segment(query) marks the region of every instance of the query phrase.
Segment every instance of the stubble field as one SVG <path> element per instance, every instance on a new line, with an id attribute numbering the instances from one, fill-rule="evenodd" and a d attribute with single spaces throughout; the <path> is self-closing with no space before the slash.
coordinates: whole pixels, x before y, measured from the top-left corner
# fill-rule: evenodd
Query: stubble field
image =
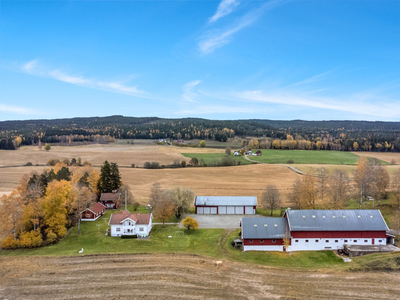
<path id="1" fill-rule="evenodd" d="M 266 267 L 223 260 L 218 266 L 213 259 L 196 255 L 174 254 L 106 254 L 98 255 L 63 257 L 0 257 L 0 299 L 148 299 L 396 299 L 400 293 L 400 278 L 397 273 L 371 272 L 351 272 L 320 270 L 309 271 Z"/>

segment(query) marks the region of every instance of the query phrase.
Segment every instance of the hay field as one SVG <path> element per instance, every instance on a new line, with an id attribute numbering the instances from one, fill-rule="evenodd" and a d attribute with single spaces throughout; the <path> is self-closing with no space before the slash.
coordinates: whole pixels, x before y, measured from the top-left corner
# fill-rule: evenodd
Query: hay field
<path id="1" fill-rule="evenodd" d="M 400 153 L 386 152 L 365 152 L 359 151 L 361 152 L 351 152 L 359 156 L 369 157 L 373 157 L 389 163 L 391 163 L 392 160 L 396 160 L 396 164 L 400 164 Z"/>
<path id="2" fill-rule="evenodd" d="M 334 272 L 327 270 L 308 271 L 283 268 L 272 268 L 223 260 L 218 266 L 212 258 L 196 255 L 174 254 L 104 254 L 67 257 L 52 256 L 48 257 L 0 257 L 0 299 L 151 299 L 397 299 L 400 292 L 400 280 L 397 272 Z"/>

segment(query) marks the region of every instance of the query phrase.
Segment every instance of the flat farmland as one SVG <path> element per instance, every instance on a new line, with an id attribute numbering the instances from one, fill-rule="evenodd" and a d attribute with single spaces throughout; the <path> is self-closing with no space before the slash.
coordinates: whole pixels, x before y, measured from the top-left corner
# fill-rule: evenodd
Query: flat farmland
<path id="1" fill-rule="evenodd" d="M 396 299 L 400 293 L 400 278 L 396 272 L 350 272 L 322 270 L 298 270 L 283 268 L 274 268 L 223 260 L 218 266 L 213 259 L 199 255 L 177 254 L 104 254 L 100 255 L 87 255 L 54 257 L 0 257 L 0 299 L 151 299 Z"/>
<path id="2" fill-rule="evenodd" d="M 400 153 L 388 152 L 365 152 L 359 151 L 361 152 L 352 152 L 352 153 L 357 155 L 360 156 L 377 158 L 377 159 L 390 163 L 394 160 L 396 164 L 400 164 Z"/>

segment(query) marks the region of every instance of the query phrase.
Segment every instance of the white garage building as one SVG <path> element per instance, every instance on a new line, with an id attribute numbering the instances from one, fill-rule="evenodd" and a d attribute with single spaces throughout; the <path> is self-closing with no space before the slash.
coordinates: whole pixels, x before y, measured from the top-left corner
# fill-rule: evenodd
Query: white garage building
<path id="1" fill-rule="evenodd" d="M 253 196 L 196 196 L 194 204 L 196 214 L 256 214 L 257 197 Z"/>

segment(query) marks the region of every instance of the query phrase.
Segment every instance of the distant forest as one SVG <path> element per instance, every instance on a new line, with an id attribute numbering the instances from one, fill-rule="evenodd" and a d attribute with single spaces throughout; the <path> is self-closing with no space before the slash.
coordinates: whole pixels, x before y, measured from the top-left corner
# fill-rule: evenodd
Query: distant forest
<path id="1" fill-rule="evenodd" d="M 108 143 L 118 139 L 182 139 L 186 140 L 197 139 L 212 140 L 224 142 L 228 139 L 236 137 L 245 138 L 254 137 L 258 139 L 260 148 L 323 150 L 358 151 L 383 151 L 400 152 L 400 122 L 337 121 L 306 121 L 298 120 L 288 121 L 253 119 L 245 120 L 211 120 L 196 118 L 168 119 L 153 117 L 142 118 L 118 116 L 110 116 L 108 117 L 97 117 L 62 119 L 44 120 L 8 121 L 0 122 L 0 149 L 15 149 L 22 145 L 40 145 L 44 143 L 76 144 L 83 143 Z"/>

